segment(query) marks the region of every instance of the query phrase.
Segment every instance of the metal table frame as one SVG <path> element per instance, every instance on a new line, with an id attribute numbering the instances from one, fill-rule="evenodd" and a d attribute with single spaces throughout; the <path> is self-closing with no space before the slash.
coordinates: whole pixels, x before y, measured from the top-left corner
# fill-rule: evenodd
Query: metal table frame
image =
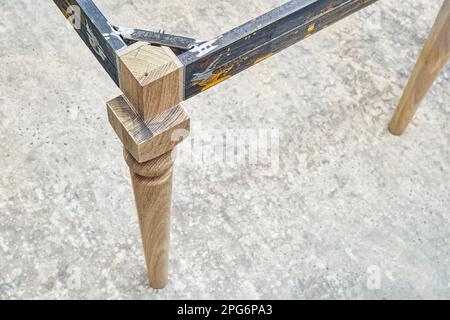
<path id="1" fill-rule="evenodd" d="M 293 0 L 222 35 L 208 41 L 201 41 L 194 38 L 117 26 L 110 23 L 91 0 L 53 0 L 109 75 L 120 88 L 124 94 L 107 103 L 109 120 L 113 128 L 124 145 L 125 159 L 130 169 L 141 231 L 150 285 L 154 288 L 163 288 L 168 282 L 168 260 L 173 157 L 176 145 L 188 135 L 190 127 L 190 118 L 182 107 L 181 102 L 209 89 L 235 75 L 355 12 L 377 1 L 375 0 Z M 442 8 L 417 63 L 407 87 L 389 127 L 392 134 L 401 135 L 412 119 L 419 104 L 450 57 L 450 0 L 444 0 Z"/>

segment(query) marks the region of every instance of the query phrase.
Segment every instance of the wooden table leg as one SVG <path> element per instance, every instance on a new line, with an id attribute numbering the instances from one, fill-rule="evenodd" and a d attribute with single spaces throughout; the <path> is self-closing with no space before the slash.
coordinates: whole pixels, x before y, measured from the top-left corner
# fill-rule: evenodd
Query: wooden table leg
<path id="1" fill-rule="evenodd" d="M 183 82 L 183 66 L 171 49 L 138 42 L 119 52 L 118 58 L 120 85 L 124 95 L 107 102 L 108 118 L 114 130 L 124 145 L 125 160 L 130 169 L 138 214 L 150 286 L 156 289 L 164 288 L 168 281 L 168 262 L 172 180 L 173 155 L 176 145 L 187 136 L 190 128 L 190 119 L 180 103 L 183 99 L 181 90 Z"/>
<path id="2" fill-rule="evenodd" d="M 392 134 L 397 135 L 402 135 L 414 116 L 420 103 L 423 99 L 437 77 L 450 58 L 450 0 L 444 0 L 443 4 L 430 35 L 427 40 L 403 95 L 394 116 L 389 125 L 389 129 Z"/>
<path id="3" fill-rule="evenodd" d="M 172 169 L 173 163 L 171 151 L 157 158 L 147 162 L 141 163 L 135 160 L 131 154 L 125 150 L 124 154 L 126 162 L 130 168 L 134 193 L 139 220 L 150 286 L 153 288 L 160 289 L 166 286 L 168 279 L 168 267 L 170 224 L 171 201 L 172 187 Z"/>
<path id="4" fill-rule="evenodd" d="M 121 96 L 107 103 L 109 120 L 124 145 L 124 156 L 130 170 L 141 232 L 150 286 L 156 289 L 160 289 L 166 286 L 168 278 L 169 229 L 170 223 L 172 180 L 172 170 L 176 146 L 183 138 L 187 137 L 190 125 L 190 121 L 181 104 L 145 122 L 122 96 Z"/>

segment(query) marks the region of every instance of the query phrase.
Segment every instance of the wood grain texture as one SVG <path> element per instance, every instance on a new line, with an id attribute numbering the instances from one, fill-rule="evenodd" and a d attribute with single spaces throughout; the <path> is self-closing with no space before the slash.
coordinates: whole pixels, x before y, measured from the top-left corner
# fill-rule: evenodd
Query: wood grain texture
<path id="1" fill-rule="evenodd" d="M 161 289 L 167 285 L 168 279 L 168 270 L 170 225 L 171 201 L 172 187 L 172 169 L 173 165 L 172 152 L 167 153 L 151 161 L 143 163 L 138 162 L 125 149 L 124 153 L 125 159 L 130 168 L 140 227 L 148 273 L 149 283 L 152 288 Z"/>
<path id="2" fill-rule="evenodd" d="M 167 110 L 151 119 L 144 121 L 130 105 L 122 95 L 107 103 L 108 118 L 114 130 L 126 148 L 138 162 L 144 162 L 154 159 L 171 150 L 186 137 L 190 129 L 190 119 L 188 115 L 181 104 Z"/>
<path id="3" fill-rule="evenodd" d="M 183 66 L 173 52 L 169 48 L 150 45 L 142 42 L 138 42 L 125 49 L 118 52 L 118 62 L 119 68 L 120 86 L 124 94 L 138 113 L 144 120 L 148 120 L 161 113 L 179 104 L 183 99 L 183 92 L 182 88 L 183 78 Z"/>
<path id="4" fill-rule="evenodd" d="M 392 134 L 397 135 L 403 134 L 409 124 L 412 120 L 417 110 L 419 105 L 431 87 L 433 83 L 450 58 L 450 0 L 445 0 L 436 20 L 432 30 L 426 42 L 422 51 L 398 106 L 394 116 L 389 125 L 389 129 Z"/>

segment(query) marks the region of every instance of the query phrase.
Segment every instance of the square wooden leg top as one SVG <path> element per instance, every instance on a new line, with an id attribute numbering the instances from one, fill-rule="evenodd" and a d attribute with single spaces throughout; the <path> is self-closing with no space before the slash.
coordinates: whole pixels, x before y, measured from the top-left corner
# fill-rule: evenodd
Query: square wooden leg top
<path id="1" fill-rule="evenodd" d="M 139 162 L 142 163 L 156 158 L 170 151 L 188 135 L 190 128 L 190 119 L 188 115 L 181 104 L 169 109 L 149 120 L 144 121 L 123 96 L 120 96 L 107 103 L 108 118 L 114 130 L 124 145 L 125 149 Z"/>

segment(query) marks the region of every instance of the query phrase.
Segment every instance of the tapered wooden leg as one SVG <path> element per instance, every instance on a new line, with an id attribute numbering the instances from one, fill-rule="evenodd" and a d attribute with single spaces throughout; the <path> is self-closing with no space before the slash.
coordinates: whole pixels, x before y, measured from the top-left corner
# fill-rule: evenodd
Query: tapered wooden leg
<path id="1" fill-rule="evenodd" d="M 421 54 L 415 67 L 412 75 L 402 97 L 394 116 L 389 125 L 389 129 L 392 134 L 397 135 L 402 135 L 414 116 L 420 103 L 423 99 L 437 77 L 450 58 L 450 0 L 445 0 L 429 37 L 426 42 Z"/>
<path id="2" fill-rule="evenodd" d="M 168 268 L 170 216 L 171 206 L 173 154 L 176 147 L 190 132 L 190 119 L 180 102 L 183 98 L 182 89 L 184 82 L 183 65 L 171 49 L 144 43 L 136 43 L 118 52 L 120 85 L 124 95 L 115 98 L 107 103 L 108 118 L 114 130 L 124 146 L 124 156 L 130 170 L 141 232 L 150 286 L 156 289 L 164 288 L 168 281 Z"/>
<path id="3" fill-rule="evenodd" d="M 142 163 L 137 162 L 129 152 L 124 150 L 125 159 L 130 169 L 130 170 L 141 232 L 150 286 L 156 289 L 160 289 L 165 287 L 168 281 L 168 267 L 170 222 L 172 184 L 172 165 L 173 167 L 172 153 L 169 152 L 153 160 Z"/>
<path id="4" fill-rule="evenodd" d="M 108 116 L 113 128 L 124 145 L 124 156 L 130 170 L 138 215 L 150 286 L 156 289 L 165 288 L 168 278 L 169 231 L 171 203 L 173 158 L 177 144 L 187 137 L 190 126 L 190 119 L 181 105 L 176 106 L 151 119 L 144 121 L 124 97 L 120 96 L 107 103 Z"/>

